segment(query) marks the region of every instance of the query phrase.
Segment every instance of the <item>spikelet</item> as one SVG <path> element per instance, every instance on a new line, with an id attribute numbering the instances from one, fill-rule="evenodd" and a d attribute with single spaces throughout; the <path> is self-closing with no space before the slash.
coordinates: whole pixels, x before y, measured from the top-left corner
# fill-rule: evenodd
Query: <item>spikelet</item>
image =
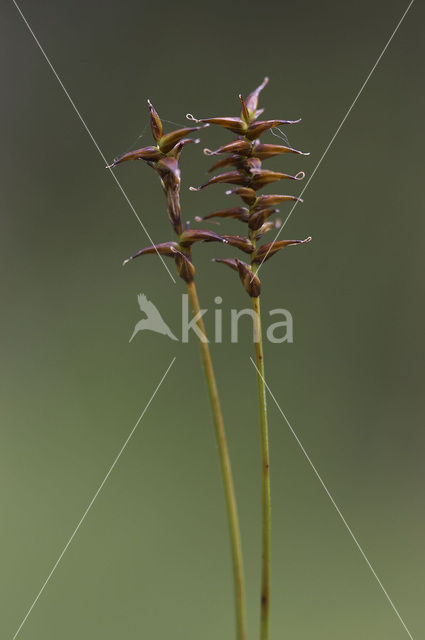
<path id="1" fill-rule="evenodd" d="M 206 220 L 214 217 L 221 218 L 235 218 L 248 225 L 247 236 L 222 235 L 229 245 L 237 248 L 250 256 L 250 264 L 233 259 L 216 259 L 216 262 L 223 263 L 239 273 L 242 284 L 251 297 L 259 296 L 261 285 L 256 272 L 263 263 L 285 247 L 310 241 L 310 236 L 304 240 L 285 240 L 268 243 L 258 247 L 256 242 L 270 230 L 277 227 L 278 223 L 268 219 L 279 210 L 271 206 L 288 201 L 302 202 L 300 198 L 290 195 L 258 195 L 257 191 L 279 180 L 302 180 L 305 176 L 303 170 L 292 176 L 285 173 L 263 169 L 261 161 L 286 154 L 293 154 L 305 156 L 310 154 L 288 146 L 260 143 L 259 136 L 277 126 L 295 124 L 301 120 L 283 120 L 279 119 L 258 121 L 258 117 L 262 112 L 258 107 L 258 100 L 261 92 L 268 82 L 267 77 L 245 100 L 240 94 L 241 110 L 240 117 L 205 118 L 198 120 L 189 114 L 188 118 L 199 123 L 206 123 L 223 127 L 236 134 L 236 139 L 213 150 L 203 149 L 206 156 L 218 156 L 219 160 L 215 162 L 208 172 L 225 167 L 234 167 L 229 170 L 214 176 L 197 188 L 191 187 L 191 191 L 199 191 L 214 184 L 229 183 L 237 186 L 225 192 L 240 196 L 245 206 L 219 210 L 196 220 Z"/>

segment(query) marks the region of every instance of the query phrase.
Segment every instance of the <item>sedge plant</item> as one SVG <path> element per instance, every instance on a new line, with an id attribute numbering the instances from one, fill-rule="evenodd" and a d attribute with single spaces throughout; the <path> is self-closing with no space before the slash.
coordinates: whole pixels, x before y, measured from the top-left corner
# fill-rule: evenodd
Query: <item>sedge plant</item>
<path id="1" fill-rule="evenodd" d="M 258 241 L 268 232 L 280 225 L 280 221 L 273 222 L 271 216 L 279 211 L 274 206 L 282 202 L 299 200 L 296 196 L 275 194 L 257 195 L 260 189 L 279 180 L 301 180 L 306 176 L 302 171 L 294 175 L 262 169 L 262 161 L 275 156 L 289 153 L 303 155 L 309 155 L 289 146 L 261 143 L 259 138 L 263 133 L 281 125 L 295 124 L 300 120 L 257 120 L 263 109 L 258 109 L 259 94 L 268 82 L 267 77 L 246 99 L 239 95 L 242 107 L 240 117 L 224 117 L 196 119 L 189 113 L 187 117 L 201 124 L 212 124 L 226 128 L 236 136 L 234 140 L 212 151 L 205 148 L 204 153 L 209 156 L 223 156 L 208 171 L 230 166 L 230 171 L 216 175 L 194 190 L 198 191 L 210 185 L 228 183 L 237 186 L 225 193 L 238 195 L 242 200 L 242 206 L 223 209 L 197 219 L 199 221 L 215 218 L 226 219 L 236 219 L 247 225 L 246 235 L 220 235 L 229 245 L 238 249 L 247 255 L 249 263 L 235 258 L 216 258 L 215 261 L 226 265 L 237 272 L 246 291 L 252 300 L 253 316 L 253 334 L 258 394 L 261 460 L 262 532 L 261 571 L 260 640 L 269 640 L 271 557 L 271 512 L 269 438 L 268 427 L 260 303 L 261 283 L 257 273 L 261 265 L 284 247 L 309 242 L 311 237 L 301 240 L 278 240 L 258 246 Z"/>
<path id="2" fill-rule="evenodd" d="M 257 120 L 264 109 L 258 109 L 259 96 L 268 81 L 267 77 L 245 100 L 239 95 L 242 107 L 240 116 L 196 119 L 190 113 L 186 116 L 197 124 L 164 134 L 162 122 L 152 104 L 148 101 L 154 144 L 125 154 L 115 160 L 110 167 L 132 160 L 143 160 L 158 173 L 167 203 L 168 216 L 175 234 L 175 240 L 156 244 L 140 250 L 125 261 L 124 265 L 140 256 L 155 254 L 172 258 L 175 262 L 177 273 L 184 280 L 198 328 L 201 357 L 208 390 L 220 461 L 228 518 L 232 554 L 235 594 L 237 640 L 247 639 L 244 577 L 239 524 L 230 460 L 223 419 L 209 347 L 202 318 L 195 281 L 192 247 L 196 242 L 221 242 L 240 250 L 248 256 L 248 262 L 233 258 L 214 258 L 215 262 L 224 264 L 237 272 L 244 288 L 252 300 L 253 316 L 253 336 L 258 394 L 261 465 L 262 525 L 261 562 L 260 640 L 269 640 L 271 556 L 271 517 L 269 441 L 260 302 L 261 283 L 257 272 L 263 263 L 287 246 L 306 243 L 311 237 L 301 240 L 277 240 L 259 246 L 258 242 L 266 233 L 279 226 L 279 221 L 272 222 L 271 216 L 279 211 L 274 206 L 285 201 L 301 201 L 296 196 L 276 194 L 257 195 L 259 190 L 279 180 L 302 180 L 306 175 L 301 171 L 294 175 L 262 169 L 262 160 L 288 153 L 303 155 L 309 155 L 289 146 L 261 143 L 259 138 L 264 133 L 282 125 L 296 124 L 300 120 Z M 224 209 L 196 218 L 197 222 L 214 219 L 236 219 L 247 225 L 246 235 L 219 234 L 205 229 L 193 229 L 183 225 L 180 202 L 180 189 L 181 183 L 179 161 L 183 147 L 192 142 L 200 142 L 186 136 L 210 125 L 218 125 L 235 134 L 235 139 L 213 151 L 204 148 L 204 153 L 209 156 L 223 156 L 208 171 L 231 166 L 229 171 L 214 176 L 198 188 L 191 187 L 191 191 L 199 191 L 210 185 L 225 183 L 236 185 L 225 193 L 240 196 L 243 205 Z"/>
<path id="3" fill-rule="evenodd" d="M 148 99 L 151 128 L 155 144 L 125 154 L 114 161 L 108 169 L 130 160 L 144 160 L 158 175 L 166 198 L 168 215 L 175 235 L 175 240 L 160 243 L 142 249 L 124 261 L 124 265 L 140 256 L 151 254 L 170 257 L 174 260 L 178 274 L 185 282 L 192 309 L 199 331 L 199 340 L 202 363 L 208 391 L 220 461 L 221 471 L 227 509 L 233 566 L 235 598 L 237 640 L 246 640 L 246 614 L 243 564 L 240 533 L 235 493 L 228 447 L 215 376 L 195 283 L 195 269 L 192 257 L 192 247 L 197 242 L 227 242 L 221 236 L 209 230 L 193 229 L 183 225 L 181 212 L 180 195 L 181 178 L 179 163 L 182 150 L 187 144 L 200 141 L 186 137 L 207 125 L 182 128 L 164 135 L 162 120 Z"/>

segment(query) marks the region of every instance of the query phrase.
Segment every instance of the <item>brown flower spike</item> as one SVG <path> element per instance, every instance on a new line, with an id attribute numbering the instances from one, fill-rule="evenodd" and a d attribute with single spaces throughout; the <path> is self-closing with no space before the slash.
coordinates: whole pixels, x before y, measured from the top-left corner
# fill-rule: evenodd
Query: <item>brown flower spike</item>
<path id="1" fill-rule="evenodd" d="M 175 260 L 177 273 L 188 283 L 193 281 L 195 270 L 191 257 L 191 247 L 197 241 L 210 242 L 214 241 L 223 242 L 228 242 L 217 234 L 208 230 L 204 230 L 183 228 L 179 196 L 181 183 L 179 161 L 182 149 L 187 144 L 199 141 L 185 137 L 206 126 L 205 124 L 200 126 L 183 128 L 164 134 L 162 122 L 152 103 L 148 100 L 151 127 L 155 146 L 149 146 L 127 153 L 117 159 L 107 168 L 111 168 L 127 161 L 142 159 L 158 173 L 167 201 L 167 208 L 170 221 L 177 236 L 177 241 L 160 243 L 140 250 L 129 258 L 124 261 L 125 264 L 137 257 L 155 253 L 171 257 Z"/>
<path id="2" fill-rule="evenodd" d="M 302 201 L 293 195 L 258 195 L 257 191 L 279 180 L 302 180 L 306 175 L 301 171 L 294 175 L 263 169 L 261 161 L 288 153 L 302 155 L 310 155 L 288 146 L 260 143 L 259 135 L 279 125 L 296 123 L 300 120 L 277 120 L 256 121 L 263 110 L 258 110 L 258 100 L 261 90 L 267 85 L 268 77 L 245 99 L 239 95 L 242 107 L 240 117 L 208 118 L 197 120 L 188 113 L 188 118 L 199 123 L 214 124 L 228 129 L 238 136 L 235 140 L 221 146 L 215 150 L 203 149 L 206 156 L 224 156 L 210 168 L 209 172 L 219 168 L 232 166 L 233 169 L 214 176 L 197 188 L 191 187 L 191 191 L 199 191 L 212 184 L 229 183 L 238 186 L 225 193 L 239 195 L 246 206 L 229 208 L 214 212 L 202 218 L 197 217 L 197 221 L 215 218 L 235 218 L 248 225 L 247 237 L 223 235 L 229 244 L 250 255 L 250 266 L 236 260 L 217 259 L 216 261 L 226 264 L 238 272 L 244 287 L 251 297 L 258 297 L 261 287 L 260 282 L 255 272 L 260 264 L 286 246 L 305 243 L 312 239 L 284 241 L 269 243 L 257 248 L 256 241 L 275 226 L 268 218 L 279 211 L 273 205 L 286 201 Z M 250 278 L 246 277 L 245 268 L 251 271 Z"/>

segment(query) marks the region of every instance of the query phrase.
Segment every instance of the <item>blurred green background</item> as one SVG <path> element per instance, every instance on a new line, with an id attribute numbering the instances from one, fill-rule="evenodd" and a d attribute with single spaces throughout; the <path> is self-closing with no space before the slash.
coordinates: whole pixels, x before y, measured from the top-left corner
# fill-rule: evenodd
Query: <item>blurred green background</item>
<path id="1" fill-rule="evenodd" d="M 174 285 L 154 255 L 121 269 L 121 259 L 149 243 L 11 1 L 1 3 L 1 141 L 2 383 L 0 636 L 11 639 L 170 361 L 177 358 L 165 382 L 20 633 L 22 640 L 145 638 L 199 640 L 233 639 L 232 583 L 226 521 L 217 456 L 196 340 L 186 345 L 144 332 L 127 343 L 140 314 L 136 296 L 141 291 L 154 301 L 174 331 L 179 332 L 181 281 Z M 294 344 L 265 345 L 268 382 L 414 637 L 424 637 L 424 364 L 423 135 L 423 6 L 416 2 L 292 216 L 282 237 L 314 236 L 311 245 L 284 251 L 262 268 L 264 310 L 285 306 L 294 316 Z M 147 125 L 146 97 L 150 97 L 164 118 L 184 125 L 187 111 L 200 117 L 237 114 L 239 92 L 246 94 L 268 74 L 271 80 L 261 99 L 268 117 L 303 118 L 301 125 L 287 129 L 292 146 L 312 152 L 310 158 L 286 157 L 267 162 L 271 169 L 311 172 L 407 5 L 406 1 L 214 3 L 55 1 L 24 1 L 21 7 L 108 160 L 129 149 Z M 396 640 L 408 637 L 274 405 L 270 404 L 273 517 L 272 639 Z M 246 318 L 239 343 L 230 345 L 228 323 L 222 344 L 212 346 L 234 466 L 245 552 L 250 638 L 258 636 L 260 504 L 255 379 L 251 362 L 250 325 Z M 200 150 L 230 140 L 228 133 L 211 128 L 202 133 L 202 145 L 188 147 L 182 159 L 184 216 L 189 219 L 238 202 L 224 197 L 224 185 L 194 194 L 187 187 L 200 184 L 210 163 Z M 116 174 L 155 241 L 172 239 L 156 175 L 142 162 L 118 166 Z M 201 305 L 212 308 L 215 296 L 221 295 L 225 312 L 248 305 L 236 274 L 209 262 L 214 255 L 230 255 L 227 248 L 209 245 L 195 248 Z M 285 192 L 300 193 L 300 185 L 284 184 Z M 148 129 L 138 146 L 151 143 Z M 241 231 L 235 222 L 225 228 Z"/>

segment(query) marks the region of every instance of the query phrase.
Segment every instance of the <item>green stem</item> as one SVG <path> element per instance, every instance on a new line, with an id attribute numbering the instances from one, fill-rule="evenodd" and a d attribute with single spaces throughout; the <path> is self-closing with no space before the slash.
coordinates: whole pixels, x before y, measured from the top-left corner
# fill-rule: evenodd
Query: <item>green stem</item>
<path id="1" fill-rule="evenodd" d="M 254 314 L 254 342 L 257 371 L 257 378 L 259 413 L 261 454 L 262 522 L 262 558 L 261 581 L 261 607 L 260 640 L 268 640 L 269 634 L 271 555 L 271 511 L 270 488 L 269 445 L 266 396 L 266 390 L 264 380 L 264 363 L 261 322 L 260 297 L 252 298 Z"/>
<path id="2" fill-rule="evenodd" d="M 235 592 L 237 634 L 237 640 L 247 640 L 243 565 L 240 532 L 234 487 L 229 454 L 222 415 L 214 372 L 202 317 L 198 317 L 197 324 L 205 339 L 199 341 L 204 371 L 208 389 L 220 459 L 222 477 L 225 494 L 228 516 L 233 565 Z M 186 284 L 194 316 L 201 312 L 195 284 L 191 282 Z"/>

